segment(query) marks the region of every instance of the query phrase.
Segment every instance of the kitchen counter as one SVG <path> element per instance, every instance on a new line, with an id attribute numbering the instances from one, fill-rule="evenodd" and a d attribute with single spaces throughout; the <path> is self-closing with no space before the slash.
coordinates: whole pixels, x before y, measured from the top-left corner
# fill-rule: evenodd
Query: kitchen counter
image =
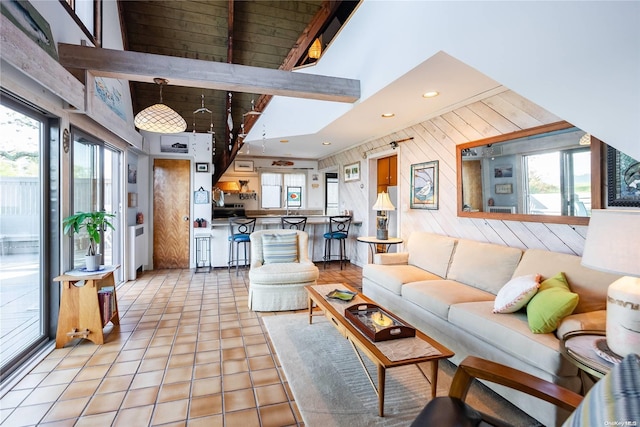
<path id="1" fill-rule="evenodd" d="M 309 235 L 309 256 L 315 262 L 322 262 L 322 258 L 324 253 L 324 239 L 323 235 L 328 231 L 329 215 L 307 215 L 307 222 L 305 230 Z M 229 223 L 228 218 L 218 218 L 211 221 L 210 228 L 212 239 L 212 265 L 215 267 L 226 267 L 228 256 L 228 245 Z M 250 218 L 257 218 L 255 230 L 272 229 L 280 228 L 281 220 L 281 215 L 249 215 Z M 360 233 L 360 227 L 362 224 L 362 220 L 352 220 L 349 236 L 347 240 L 347 253 L 349 257 L 355 256 L 357 243 L 356 239 Z M 290 216 L 298 216 L 294 214 Z"/>

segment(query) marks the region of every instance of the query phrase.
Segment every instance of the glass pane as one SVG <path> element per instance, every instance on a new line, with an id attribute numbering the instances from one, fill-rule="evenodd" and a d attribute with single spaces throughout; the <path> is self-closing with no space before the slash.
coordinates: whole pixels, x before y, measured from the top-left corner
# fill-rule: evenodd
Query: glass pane
<path id="1" fill-rule="evenodd" d="M 98 177 L 99 170 L 98 165 L 98 161 L 99 147 L 88 142 L 84 137 L 74 135 L 73 170 L 73 212 L 91 212 L 99 209 L 97 202 L 99 198 Z M 89 245 L 89 240 L 88 235 L 83 228 L 79 233 L 74 234 L 73 249 L 73 268 L 81 268 L 85 266 L 85 258 Z"/>
<path id="2" fill-rule="evenodd" d="M 571 174 L 571 178 L 567 181 L 572 185 L 567 192 L 570 200 L 570 209 L 569 214 L 576 216 L 591 216 L 591 156 L 589 150 L 576 150 L 569 153 L 570 159 L 570 170 L 567 172 Z"/>
<path id="3" fill-rule="evenodd" d="M 43 336 L 42 280 L 40 267 L 41 251 L 41 225 L 43 221 L 41 205 L 42 185 L 40 173 L 41 151 L 43 136 L 43 127 L 40 121 L 24 115 L 0 104 L 0 145 L 2 149 L 0 156 L 0 343 L 0 355 L 2 370 L 15 358 Z"/>
<path id="4" fill-rule="evenodd" d="M 562 203 L 560 169 L 560 152 L 552 152 L 543 154 L 525 156 L 527 174 L 528 188 L 528 214 L 555 215 L 560 215 Z"/>

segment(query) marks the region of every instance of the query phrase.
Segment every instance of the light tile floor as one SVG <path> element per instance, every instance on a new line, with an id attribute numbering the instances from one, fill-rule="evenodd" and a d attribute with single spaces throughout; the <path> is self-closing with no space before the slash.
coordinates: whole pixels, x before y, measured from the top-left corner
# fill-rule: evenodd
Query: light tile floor
<path id="1" fill-rule="evenodd" d="M 248 274 L 245 270 L 238 276 L 222 268 L 208 273 L 195 274 L 192 270 L 166 270 L 145 272 L 135 281 L 127 282 L 116 290 L 121 322 L 119 330 L 108 332 L 104 346 L 78 340 L 52 352 L 15 386 L 0 399 L 1 426 L 117 426 L 134 427 L 150 425 L 212 427 L 299 426 L 303 424 L 286 379 L 260 319 L 264 316 L 290 313 L 255 313 L 247 308 Z M 351 265 L 340 271 L 338 263 L 330 263 L 325 271 L 320 264 L 320 283 L 348 283 L 357 288 L 361 288 L 361 268 Z"/>

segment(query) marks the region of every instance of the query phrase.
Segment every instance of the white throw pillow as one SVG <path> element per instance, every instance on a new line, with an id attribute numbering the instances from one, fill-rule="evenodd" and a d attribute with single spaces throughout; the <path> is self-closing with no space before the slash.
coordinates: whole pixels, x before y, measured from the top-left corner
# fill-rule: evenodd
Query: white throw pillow
<path id="1" fill-rule="evenodd" d="M 532 274 L 530 275 L 520 276 L 512 279 L 503 286 L 498 293 L 494 302 L 493 313 L 512 313 L 517 311 L 526 305 L 529 301 L 536 293 L 540 285 L 541 275 Z"/>

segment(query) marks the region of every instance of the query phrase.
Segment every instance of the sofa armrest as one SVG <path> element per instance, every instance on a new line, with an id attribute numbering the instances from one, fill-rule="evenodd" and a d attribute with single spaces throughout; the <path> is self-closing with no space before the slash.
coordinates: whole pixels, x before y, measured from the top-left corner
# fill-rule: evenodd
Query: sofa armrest
<path id="1" fill-rule="evenodd" d="M 374 264 L 387 265 L 391 265 L 408 264 L 409 252 L 401 252 L 399 253 L 385 253 L 375 254 L 373 260 Z"/>
<path id="2" fill-rule="evenodd" d="M 599 330 L 603 331 L 606 330 L 606 310 L 599 310 L 590 312 L 574 314 L 566 317 L 561 321 L 556 331 L 556 335 L 558 339 L 562 339 L 563 336 L 570 332 L 585 330 Z"/>

